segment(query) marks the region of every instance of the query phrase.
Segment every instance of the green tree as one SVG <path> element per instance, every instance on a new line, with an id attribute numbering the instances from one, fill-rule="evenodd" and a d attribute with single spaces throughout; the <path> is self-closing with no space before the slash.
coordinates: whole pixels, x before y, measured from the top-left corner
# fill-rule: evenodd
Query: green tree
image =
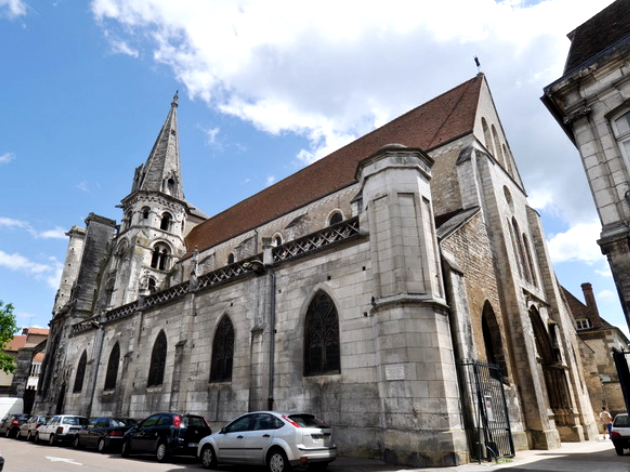
<path id="1" fill-rule="evenodd" d="M 10 303 L 6 305 L 0 300 L 0 369 L 6 373 L 11 373 L 15 371 L 16 367 L 13 357 L 5 353 L 4 350 L 6 346 L 13 338 L 19 329 L 16 324 L 16 320 L 13 311 L 14 307 Z"/>

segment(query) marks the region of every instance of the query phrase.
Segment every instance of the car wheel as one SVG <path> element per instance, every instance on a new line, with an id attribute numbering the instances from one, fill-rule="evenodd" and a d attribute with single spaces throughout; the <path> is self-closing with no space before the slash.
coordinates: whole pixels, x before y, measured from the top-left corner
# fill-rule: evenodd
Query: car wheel
<path id="1" fill-rule="evenodd" d="M 50 434 L 48 443 L 50 446 L 54 446 L 55 444 L 55 436 L 52 434 Z"/>
<path id="2" fill-rule="evenodd" d="M 157 461 L 160 462 L 165 462 L 168 460 L 169 454 L 168 448 L 166 444 L 166 443 L 161 441 L 157 446 L 155 453 Z"/>
<path id="3" fill-rule="evenodd" d="M 75 435 L 73 439 L 73 443 L 72 444 L 75 449 L 79 449 L 81 447 L 79 435 Z"/>
<path id="4" fill-rule="evenodd" d="M 104 438 L 100 438 L 97 444 L 97 448 L 98 452 L 102 453 L 106 452 L 106 447 Z"/>
<path id="5" fill-rule="evenodd" d="M 200 460 L 203 467 L 207 469 L 212 469 L 216 468 L 217 464 L 217 460 L 213 449 L 211 445 L 207 445 L 203 447 L 200 457 Z"/>
<path id="6" fill-rule="evenodd" d="M 622 447 L 616 446 L 615 445 L 615 450 L 617 455 L 619 456 L 623 456 L 624 454 L 624 449 Z"/>
<path id="7" fill-rule="evenodd" d="M 285 453 L 280 449 L 275 449 L 270 452 L 267 463 L 270 472 L 290 472 L 292 468 L 286 457 Z"/>
<path id="8" fill-rule="evenodd" d="M 121 456 L 124 457 L 129 457 L 131 450 L 130 444 L 128 440 L 124 440 L 121 445 Z"/>

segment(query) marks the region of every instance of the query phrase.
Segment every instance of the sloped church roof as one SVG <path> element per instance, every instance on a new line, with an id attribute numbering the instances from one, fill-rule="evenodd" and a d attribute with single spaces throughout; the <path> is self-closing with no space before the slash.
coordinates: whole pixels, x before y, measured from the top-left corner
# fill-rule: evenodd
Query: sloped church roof
<path id="1" fill-rule="evenodd" d="M 196 247 L 202 251 L 272 220 L 355 183 L 355 173 L 359 162 L 385 145 L 395 143 L 429 151 L 454 139 L 472 132 L 481 88 L 485 79 L 483 73 L 399 117 L 290 176 L 211 218 L 193 229 L 185 240 L 189 251 Z"/>

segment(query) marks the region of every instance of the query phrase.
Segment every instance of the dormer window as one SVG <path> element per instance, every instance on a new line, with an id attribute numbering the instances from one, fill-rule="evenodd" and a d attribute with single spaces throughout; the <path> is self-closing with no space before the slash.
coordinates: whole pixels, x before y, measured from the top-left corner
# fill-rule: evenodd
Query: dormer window
<path id="1" fill-rule="evenodd" d="M 580 319 L 576 319 L 576 326 L 577 330 L 583 330 L 591 328 L 591 324 L 589 319 L 587 318 L 582 318 Z"/>

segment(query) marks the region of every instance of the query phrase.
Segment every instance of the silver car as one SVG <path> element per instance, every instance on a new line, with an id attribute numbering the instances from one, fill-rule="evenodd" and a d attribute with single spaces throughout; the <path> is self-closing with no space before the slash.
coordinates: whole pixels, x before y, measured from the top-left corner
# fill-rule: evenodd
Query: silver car
<path id="1" fill-rule="evenodd" d="M 266 465 L 271 472 L 287 472 L 294 466 L 299 464 L 308 465 L 312 469 L 324 470 L 337 456 L 337 448 L 333 441 L 331 426 L 307 413 L 262 411 L 246 414 L 236 419 L 217 432 L 203 438 L 198 444 L 197 457 L 205 468 L 214 468 L 220 464 L 239 464 Z"/>

